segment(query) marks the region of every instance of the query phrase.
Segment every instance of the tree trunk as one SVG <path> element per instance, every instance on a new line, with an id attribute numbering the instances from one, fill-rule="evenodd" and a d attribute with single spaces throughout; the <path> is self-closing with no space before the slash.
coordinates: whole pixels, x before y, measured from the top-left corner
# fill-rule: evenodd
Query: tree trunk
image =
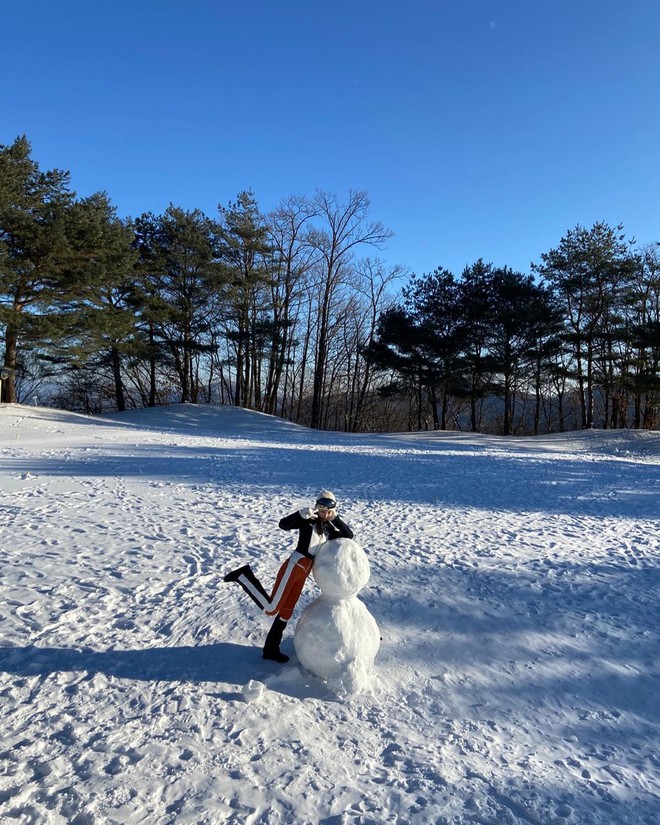
<path id="1" fill-rule="evenodd" d="M 328 340 L 329 288 L 327 289 L 323 304 L 320 321 L 317 353 L 314 374 L 310 427 L 319 429 L 322 420 L 323 402 L 323 390 L 325 382 L 325 375 L 326 363 L 328 352 Z"/>
<path id="2" fill-rule="evenodd" d="M 111 360 L 112 370 L 115 388 L 116 405 L 119 412 L 125 411 L 125 396 L 123 383 L 121 373 L 121 367 L 120 354 L 117 348 L 113 346 L 111 349 Z"/>
<path id="3" fill-rule="evenodd" d="M 2 400 L 6 403 L 17 403 L 15 372 L 17 360 L 18 330 L 14 324 L 10 323 L 6 326 L 5 343 L 5 360 L 4 365 L 9 372 L 8 377 L 2 381 Z"/>
<path id="4" fill-rule="evenodd" d="M 504 408 L 503 431 L 503 435 L 507 436 L 510 435 L 511 424 L 510 421 L 511 389 L 511 383 L 509 375 L 506 373 L 504 383 Z"/>
<path id="5" fill-rule="evenodd" d="M 148 405 L 151 409 L 156 406 L 156 371 L 157 367 L 155 349 L 155 333 L 153 325 L 149 325 L 149 343 L 150 347 L 149 364 L 149 377 L 150 381 Z"/>

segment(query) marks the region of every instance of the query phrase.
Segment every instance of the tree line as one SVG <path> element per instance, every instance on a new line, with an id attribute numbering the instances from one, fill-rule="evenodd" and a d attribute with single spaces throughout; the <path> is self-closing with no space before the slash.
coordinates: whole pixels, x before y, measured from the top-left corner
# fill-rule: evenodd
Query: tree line
<path id="1" fill-rule="evenodd" d="M 40 169 L 26 137 L 19 137 L 9 146 L 0 145 L 0 328 L 3 334 L 2 402 L 25 402 L 35 397 L 52 405 L 87 413 L 179 402 L 232 404 L 274 414 L 315 428 L 366 431 L 456 428 L 509 434 L 581 427 L 657 427 L 660 413 L 660 258 L 657 244 L 638 249 L 616 228 L 603 223 L 570 231 L 526 274 L 478 260 L 457 276 L 443 268 L 418 277 L 377 257 L 392 233 L 370 217 L 367 193 L 352 190 L 344 200 L 330 193 L 285 198 L 272 213 L 263 215 L 252 192 L 242 192 L 213 216 L 171 205 L 163 214 L 120 219 L 106 192 L 79 199 L 71 190 L 69 172 Z"/>
<path id="2" fill-rule="evenodd" d="M 422 426 L 424 412 L 433 416 L 433 428 L 493 429 L 504 434 L 598 427 L 658 428 L 660 422 L 660 259 L 658 243 L 635 251 L 619 228 L 597 222 L 590 230 L 579 226 L 567 232 L 555 249 L 541 255 L 541 261 L 531 267 L 537 278 L 479 261 L 465 268 L 459 279 L 443 268 L 419 278 L 415 277 L 403 291 L 402 300 L 382 313 L 369 358 L 384 370 L 391 369 L 395 376 L 388 390 L 395 394 L 405 386 L 418 395 L 418 428 Z"/>

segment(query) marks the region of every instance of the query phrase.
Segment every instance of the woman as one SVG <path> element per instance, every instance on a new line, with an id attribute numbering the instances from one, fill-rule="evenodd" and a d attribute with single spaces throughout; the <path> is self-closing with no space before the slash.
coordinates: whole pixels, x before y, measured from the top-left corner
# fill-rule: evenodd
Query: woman
<path id="1" fill-rule="evenodd" d="M 276 617 L 267 636 L 263 650 L 263 658 L 283 663 L 290 659 L 279 650 L 284 629 L 294 610 L 319 549 L 324 542 L 342 537 L 353 538 L 353 531 L 337 516 L 337 503 L 334 494 L 324 489 L 316 499 L 315 506 L 301 509 L 281 519 L 278 526 L 285 530 L 298 530 L 298 542 L 295 550 L 279 569 L 272 592 L 269 596 L 248 564 L 226 575 L 224 581 L 229 582 L 236 581 L 266 615 Z"/>

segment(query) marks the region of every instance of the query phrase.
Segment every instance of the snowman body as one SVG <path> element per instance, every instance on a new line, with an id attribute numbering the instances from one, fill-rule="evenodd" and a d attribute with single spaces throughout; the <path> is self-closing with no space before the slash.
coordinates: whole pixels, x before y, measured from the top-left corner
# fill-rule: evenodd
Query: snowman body
<path id="1" fill-rule="evenodd" d="M 342 538 L 326 542 L 316 556 L 312 573 L 321 590 L 321 596 L 305 608 L 297 624 L 294 635 L 294 644 L 298 660 L 305 669 L 327 682 L 329 687 L 338 693 L 355 693 L 367 688 L 371 680 L 374 660 L 380 645 L 380 633 L 375 620 L 357 594 L 367 584 L 370 574 L 369 563 L 363 548 L 351 539 Z"/>

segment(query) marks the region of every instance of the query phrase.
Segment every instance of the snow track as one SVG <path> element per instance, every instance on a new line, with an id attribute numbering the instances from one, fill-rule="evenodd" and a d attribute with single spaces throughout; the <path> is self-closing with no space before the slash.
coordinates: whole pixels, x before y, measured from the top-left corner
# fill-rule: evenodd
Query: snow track
<path id="1" fill-rule="evenodd" d="M 660 817 L 658 654 L 660 439 L 658 433 L 599 432 L 516 440 L 453 434 L 362 436 L 316 433 L 246 410 L 178 406 L 96 419 L 52 410 L 6 406 L 0 408 L 0 588 L 0 704 L 0 820 L 38 825 L 213 824 L 380 825 L 384 822 L 456 825 L 656 825 Z M 259 650 L 268 624 L 222 576 L 231 565 L 248 560 L 268 583 L 293 542 L 276 521 L 329 485 L 338 494 L 342 513 L 369 554 L 373 578 L 361 595 L 384 634 L 373 692 L 341 702 L 293 662 L 284 667 L 262 661 Z M 252 679 L 267 686 L 261 700 L 246 703 L 241 690 Z M 297 612 L 317 595 L 311 580 Z M 289 631 L 283 649 L 294 654 Z"/>

